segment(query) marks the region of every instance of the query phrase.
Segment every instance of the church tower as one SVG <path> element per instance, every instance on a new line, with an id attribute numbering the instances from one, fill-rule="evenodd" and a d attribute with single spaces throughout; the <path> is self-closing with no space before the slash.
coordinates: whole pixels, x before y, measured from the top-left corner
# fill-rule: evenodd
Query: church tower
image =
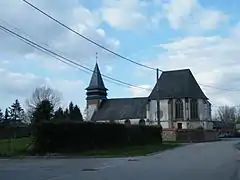
<path id="1" fill-rule="evenodd" d="M 86 93 L 87 97 L 86 98 L 87 103 L 86 112 L 86 119 L 87 121 L 91 120 L 91 118 L 94 112 L 97 111 L 97 110 L 100 105 L 102 101 L 107 99 L 107 90 L 109 89 L 105 88 L 105 87 L 100 71 L 97 63 L 96 63 L 89 86 L 86 89 L 87 92 Z"/>

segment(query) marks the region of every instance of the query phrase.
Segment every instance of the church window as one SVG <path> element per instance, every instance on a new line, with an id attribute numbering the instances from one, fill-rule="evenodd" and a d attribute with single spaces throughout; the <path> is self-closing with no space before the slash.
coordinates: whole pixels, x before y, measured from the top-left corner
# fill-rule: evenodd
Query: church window
<path id="1" fill-rule="evenodd" d="M 183 103 L 181 99 L 177 99 L 175 103 L 175 106 L 176 118 L 183 118 Z"/>
<path id="2" fill-rule="evenodd" d="M 198 103 L 196 99 L 192 99 L 190 102 L 190 109 L 191 119 L 197 119 L 198 117 Z"/>

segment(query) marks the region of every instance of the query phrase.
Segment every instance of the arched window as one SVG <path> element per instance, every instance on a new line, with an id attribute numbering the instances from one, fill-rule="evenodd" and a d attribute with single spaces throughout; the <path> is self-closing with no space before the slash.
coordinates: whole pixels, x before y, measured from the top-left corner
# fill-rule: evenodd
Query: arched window
<path id="1" fill-rule="evenodd" d="M 175 105 L 175 114 L 176 118 L 183 118 L 183 103 L 181 99 L 177 99 L 179 100 L 176 100 Z"/>
<path id="2" fill-rule="evenodd" d="M 144 119 L 140 119 L 139 121 L 139 125 L 145 125 L 145 120 Z"/>
<path id="3" fill-rule="evenodd" d="M 173 101 L 174 100 L 170 99 L 168 101 L 168 115 L 170 120 L 172 120 L 173 116 Z"/>
<path id="4" fill-rule="evenodd" d="M 124 125 L 131 125 L 131 121 L 128 119 L 126 119 L 124 123 L 126 124 Z"/>
<path id="5" fill-rule="evenodd" d="M 192 99 L 190 102 L 190 109 L 191 119 L 197 119 L 198 117 L 198 103 L 196 99 Z"/>

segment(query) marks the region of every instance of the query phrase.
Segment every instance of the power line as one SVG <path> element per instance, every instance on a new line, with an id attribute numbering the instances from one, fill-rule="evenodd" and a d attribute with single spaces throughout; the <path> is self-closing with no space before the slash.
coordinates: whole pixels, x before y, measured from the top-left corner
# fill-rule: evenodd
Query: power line
<path id="1" fill-rule="evenodd" d="M 221 88 L 209 85 L 206 85 L 199 83 L 199 85 L 206 87 L 220 90 L 225 91 L 237 91 L 235 92 L 240 91 L 240 89 L 235 89 Z"/>
<path id="2" fill-rule="evenodd" d="M 14 35 L 3 29 L 2 30 L 11 35 L 19 39 L 20 40 L 21 40 L 28 44 L 28 45 L 33 47 L 39 50 L 40 51 L 45 53 L 60 61 L 65 64 L 82 71 L 83 72 L 87 73 L 88 74 L 92 74 L 92 70 L 91 72 L 85 70 L 85 69 L 75 66 L 74 65 L 67 62 L 59 58 L 48 52 L 43 50 L 36 46 L 35 46 L 32 44 L 22 39 L 17 36 Z M 23 34 L 33 40 L 33 37 L 28 34 L 20 29 L 12 25 L 1 19 L 0 18 L 0 22 L 1 22 L 6 25 L 11 27 L 13 29 L 17 31 L 22 34 Z M 133 87 L 128 85 L 122 84 L 120 83 L 106 78 L 104 77 L 103 77 L 106 81 L 114 84 L 123 86 L 132 88 Z M 48 44 L 44 43 L 40 43 L 49 48 L 50 48 Z M 149 87 L 149 91 L 151 90 Z M 57 51 L 56 49 L 53 50 Z M 38 43 L 39 45 L 39 42 Z"/>
<path id="3" fill-rule="evenodd" d="M 74 68 L 76 68 L 88 74 L 92 74 L 92 71 L 90 72 L 76 66 L 74 66 L 74 65 L 62 60 L 63 59 L 61 59 L 46 51 L 44 51 L 41 49 L 31 44 L 26 41 L 24 42 L 31 46 L 49 55 L 65 64 L 66 64 Z M 25 35 L 27 37 L 32 40 L 34 40 L 34 38 L 25 32 L 18 28 L 1 19 L 0 18 L 0 22 L 10 27 L 20 33 Z M 109 82 L 114 84 L 123 86 L 132 88 L 134 86 L 131 86 L 119 83 L 115 81 L 108 79 L 104 77 L 103 76 L 104 80 L 105 80 Z M 38 44 L 42 44 L 46 47 L 50 48 L 49 45 L 43 42 L 38 42 Z M 7 31 L 6 31 L 3 29 L 5 32 L 23 41 L 24 41 L 24 40 L 16 36 L 15 36 Z M 58 50 L 54 49 L 52 49 L 56 52 L 57 50 L 59 54 L 60 52 Z M 151 91 L 150 87 L 149 90 L 150 91 Z M 138 86 L 137 88 L 139 88 Z M 135 86 L 134 87 L 135 89 Z"/>
<path id="4" fill-rule="evenodd" d="M 26 0 L 21 0 L 31 7 L 38 11 L 42 14 L 46 16 L 60 25 L 65 28 L 81 37 L 95 45 L 121 58 L 138 65 L 152 70 L 156 70 L 156 68 L 151 67 L 137 62 L 125 57 L 124 56 L 117 53 L 105 47 L 98 43 L 83 35 L 74 30 L 63 23 L 47 13 L 42 10 Z M 208 85 L 201 84 L 199 84 L 203 86 L 212 88 L 225 91 L 240 91 L 240 90 L 227 89 L 221 88 L 216 87 Z M 159 69 L 159 71 L 164 72 L 163 70 Z"/>
<path id="5" fill-rule="evenodd" d="M 105 47 L 98 43 L 83 35 L 74 30 L 63 23 L 47 13 L 42 10 L 26 0 L 21 0 L 30 6 L 31 7 L 38 11 L 42 14 L 46 16 L 57 23 L 65 28 L 81 37 L 95 45 L 123 59 L 133 63 L 140 66 L 153 70 L 155 70 L 158 68 L 154 68 L 137 62 L 125 57 L 124 56 L 117 53 Z M 216 87 L 208 85 L 201 84 L 199 84 L 203 86 L 212 88 L 225 91 L 240 91 L 240 90 L 227 89 L 221 88 Z M 160 72 L 164 72 L 163 70 L 159 69 Z"/>
<path id="6" fill-rule="evenodd" d="M 5 29 L 3 29 L 3 25 L 1 28 L 7 33 L 13 35 L 19 39 L 23 41 L 29 45 L 45 53 L 66 64 L 72 67 L 77 68 L 82 71 L 86 73 L 91 73 L 88 71 L 94 72 L 88 68 L 87 68 L 89 71 L 84 70 L 84 69 L 81 64 L 81 68 L 74 66 L 68 62 L 66 62 L 59 58 L 55 56 L 50 52 L 46 51 L 46 48 L 45 51 L 44 51 L 38 47 L 31 44 L 30 40 L 27 39 L 22 37 L 23 36 L 19 37 L 18 35 L 11 33 L 14 31 L 10 32 Z M 118 85 L 123 85 L 127 87 L 132 87 L 139 88 L 143 89 L 148 90 L 150 91 L 151 89 L 141 87 L 129 84 L 119 80 L 112 78 L 102 74 L 103 77 L 106 77 L 105 80 Z M 207 85 L 199 83 L 199 85 L 206 87 L 220 90 L 225 91 L 240 91 L 239 89 L 229 89 L 221 88 L 209 85 Z M 22 33 L 31 38 L 28 34 L 22 31 L 18 28 L 15 27 L 4 21 L 0 19 L 1 22 Z M 43 45 L 48 46 L 46 47 L 51 48 L 46 44 Z M 109 80 L 111 79 L 112 81 Z M 117 80 L 117 82 L 115 81 Z M 42 46 L 41 47 L 42 49 Z M 110 79 L 107 79 L 108 78 Z"/>
<path id="7" fill-rule="evenodd" d="M 65 28 L 81 37 L 86 40 L 95 45 L 103 49 L 108 52 L 113 54 L 123 59 L 135 64 L 152 70 L 156 70 L 156 68 L 151 67 L 137 62 L 128 58 L 109 49 L 85 36 L 79 33 L 66 25 L 52 16 L 40 9 L 31 3 L 26 0 L 21 0 L 30 6 L 31 7 L 38 11 L 49 18 Z M 162 72 L 161 69 L 160 71 Z"/>
<path id="8" fill-rule="evenodd" d="M 0 26 L 1 30 L 16 37 L 29 45 L 35 48 L 36 48 L 41 51 L 48 54 L 51 54 L 51 56 L 64 63 L 70 65 L 68 64 L 75 65 L 82 70 L 84 69 L 86 71 L 94 72 L 93 70 L 84 66 L 69 59 L 42 46 L 28 39 L 1 25 Z M 104 77 L 126 86 L 131 87 L 137 88 L 150 91 L 150 89 L 133 85 L 117 79 L 111 77 L 103 74 L 100 74 Z M 66 60 L 68 62 L 63 61 L 62 59 Z"/>

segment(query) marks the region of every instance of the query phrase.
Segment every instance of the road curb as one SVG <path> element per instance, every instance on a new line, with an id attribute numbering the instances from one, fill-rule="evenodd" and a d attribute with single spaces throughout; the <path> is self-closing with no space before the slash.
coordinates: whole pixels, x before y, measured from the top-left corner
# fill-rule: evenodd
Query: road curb
<path id="1" fill-rule="evenodd" d="M 27 156 L 29 155 L 23 156 L 0 156 L 0 160 L 3 159 L 1 160 L 20 159 L 47 159 L 74 159 L 91 159 L 96 158 L 94 159 L 107 158 L 125 158 L 142 157 L 149 156 L 157 154 L 168 151 L 178 148 L 180 148 L 184 146 L 195 144 L 196 143 L 181 143 L 181 145 L 177 147 L 172 148 L 164 150 L 162 150 L 155 152 L 140 156 L 88 156 L 68 155 L 64 155 L 50 154 L 42 156 L 39 155 L 35 156 Z"/>
<path id="2" fill-rule="evenodd" d="M 50 155 L 46 156 L 46 155 L 44 156 L 13 156 L 9 157 L 9 156 L 4 157 L 0 157 L 0 160 L 15 159 L 47 159 L 45 160 L 50 159 L 92 159 L 109 158 L 127 158 L 138 157 L 142 157 L 140 156 L 79 156 L 71 155 L 67 156 L 66 154 L 66 156 L 56 155 Z"/>

